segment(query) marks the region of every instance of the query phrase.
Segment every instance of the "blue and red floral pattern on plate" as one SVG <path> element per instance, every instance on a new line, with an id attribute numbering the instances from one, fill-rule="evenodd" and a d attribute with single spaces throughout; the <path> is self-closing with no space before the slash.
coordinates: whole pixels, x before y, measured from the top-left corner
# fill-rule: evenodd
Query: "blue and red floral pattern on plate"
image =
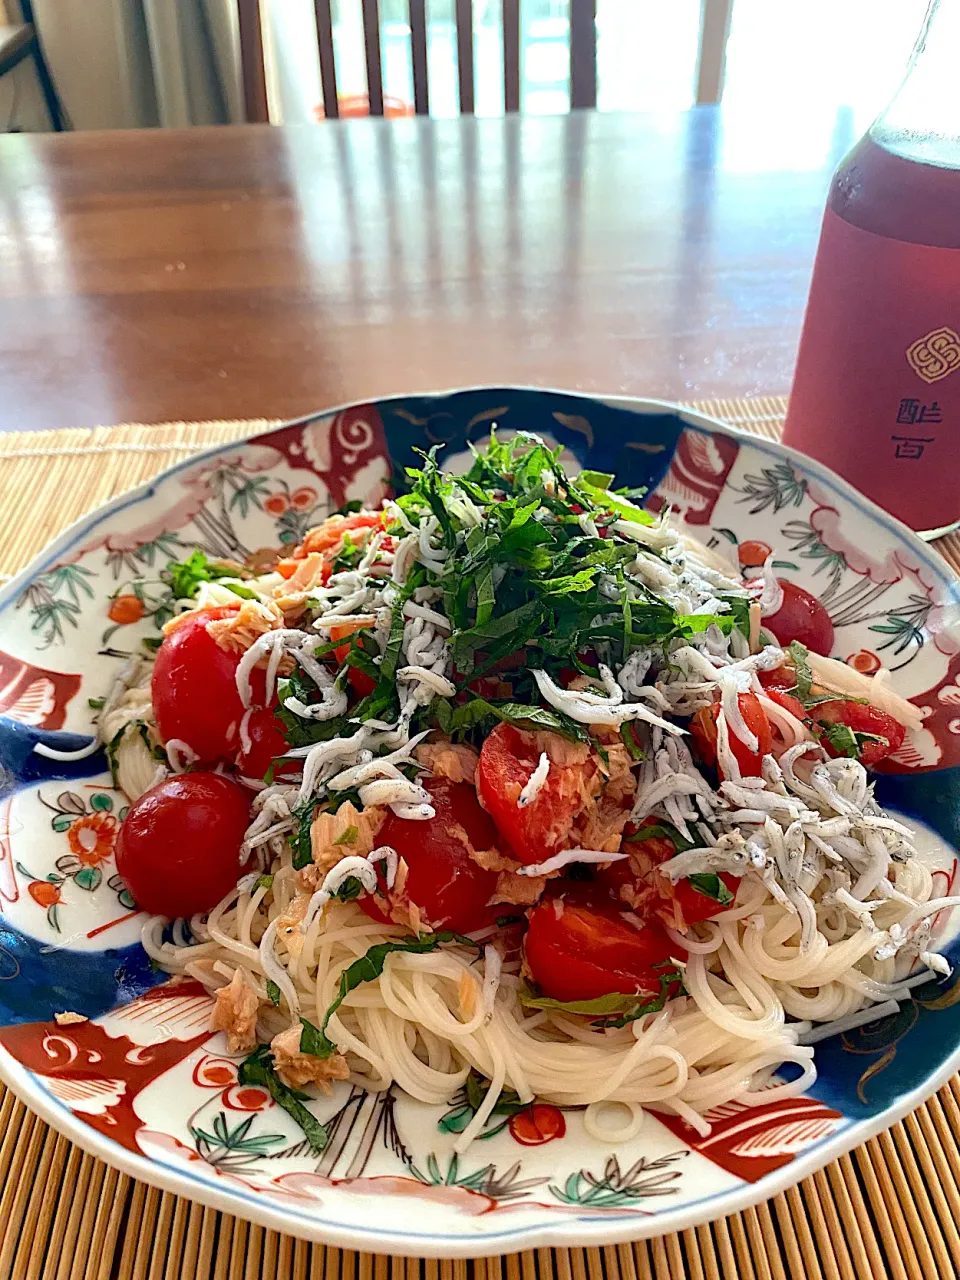
<path id="1" fill-rule="evenodd" d="M 89 741 L 94 715 L 87 700 L 104 694 L 122 663 L 171 613 L 173 601 L 158 571 L 198 546 L 212 556 L 241 558 L 258 548 L 297 543 L 309 527 L 349 500 L 376 505 L 419 451 L 435 446 L 453 468 L 491 428 L 533 430 L 563 446 L 571 463 L 617 474 L 619 483 L 650 488 L 650 509 L 671 505 L 693 534 L 751 568 L 773 548 L 779 573 L 820 597 L 835 624 L 835 655 L 867 673 L 886 666 L 898 691 L 922 708 L 923 726 L 909 735 L 877 786 L 878 797 L 951 851 L 960 845 L 960 582 L 939 555 L 825 469 L 778 445 L 657 401 L 596 400 L 567 393 L 490 388 L 347 407 L 209 451 L 114 501 L 71 527 L 0 594 L 0 1074 L 31 1106 L 77 1142 L 141 1178 L 279 1229 L 350 1247 L 419 1255 L 470 1256 L 548 1244 L 603 1243 L 678 1229 L 743 1207 L 782 1189 L 891 1122 L 938 1086 L 960 1063 L 960 983 L 928 983 L 894 1016 L 818 1046 L 819 1079 L 811 1095 L 748 1110 L 735 1103 L 715 1110 L 706 1139 L 671 1117 L 648 1114 L 637 1137 L 617 1148 L 586 1133 L 580 1110 L 507 1099 L 465 1156 L 452 1147 L 474 1112 L 466 1091 L 432 1109 L 393 1089 L 375 1096 L 345 1086 L 311 1106 L 329 1133 L 319 1157 L 264 1091 L 237 1083 L 238 1060 L 208 1028 L 211 1000 L 195 982 L 172 984 L 150 965 L 138 942 L 142 919 L 115 873 L 114 846 L 125 800 L 112 787 L 103 754 L 61 765 L 32 751 L 39 740 L 71 750 Z M 53 1016 L 67 1010 L 87 1019 L 60 1025 Z"/>

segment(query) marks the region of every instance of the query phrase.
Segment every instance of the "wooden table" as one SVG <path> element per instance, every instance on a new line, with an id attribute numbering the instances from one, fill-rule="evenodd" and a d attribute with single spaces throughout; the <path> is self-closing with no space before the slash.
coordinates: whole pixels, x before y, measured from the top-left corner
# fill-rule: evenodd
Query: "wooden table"
<path id="1" fill-rule="evenodd" d="M 793 168 L 790 132 L 705 108 L 660 116 L 584 114 L 550 118 L 360 121 L 285 128 L 259 126 L 1 137 L 0 142 L 0 430 L 138 421 L 294 415 L 351 398 L 487 382 L 509 382 L 680 398 L 784 393 L 788 388 L 828 173 L 849 141 L 842 126 L 803 133 L 804 164 Z"/>

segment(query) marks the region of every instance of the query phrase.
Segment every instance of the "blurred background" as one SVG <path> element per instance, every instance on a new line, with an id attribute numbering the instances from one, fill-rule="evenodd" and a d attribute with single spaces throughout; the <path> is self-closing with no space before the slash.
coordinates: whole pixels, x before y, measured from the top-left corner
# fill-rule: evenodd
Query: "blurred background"
<path id="1" fill-rule="evenodd" d="M 238 122 L 245 117 L 240 74 L 237 0 L 33 0 L 32 13 L 46 60 L 71 127 L 81 129 Z M 717 90 L 728 111 L 750 113 L 755 119 L 758 146 L 742 162 L 762 164 L 771 153 L 763 136 L 791 119 L 792 167 L 822 164 L 823 155 L 803 156 L 804 137 L 823 138 L 817 122 L 841 116 L 852 140 L 861 132 L 897 83 L 922 20 L 926 0 L 736 0 L 719 6 L 727 29 L 712 36 L 721 73 Z M 712 0 L 596 0 L 597 106 L 600 111 L 682 110 L 696 102 L 703 19 Z M 269 113 L 272 123 L 314 123 L 323 115 L 313 0 L 261 0 L 260 8 Z M 554 115 L 570 110 L 570 0 L 520 0 L 521 111 Z M 457 50 L 455 0 L 425 0 L 431 116 L 458 115 Z M 366 80 L 361 0 L 332 0 L 333 40 L 342 115 L 366 111 Z M 475 114 L 488 117 L 504 112 L 500 0 L 473 0 Z M 413 114 L 408 0 L 379 0 L 385 106 L 387 114 Z M 0 130 L 33 130 L 51 127 L 31 58 L 0 76 Z M 0 0 L 9 24 L 23 18 L 19 0 Z"/>

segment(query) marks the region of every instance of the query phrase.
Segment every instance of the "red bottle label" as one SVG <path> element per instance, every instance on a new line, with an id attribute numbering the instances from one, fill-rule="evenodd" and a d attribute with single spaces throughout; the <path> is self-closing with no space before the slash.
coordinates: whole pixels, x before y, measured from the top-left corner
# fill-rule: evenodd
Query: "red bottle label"
<path id="1" fill-rule="evenodd" d="M 960 516 L 960 251 L 891 240 L 851 225 L 828 208 L 824 219 L 784 434 L 785 442 L 824 462 L 867 495 L 915 529 L 931 530 L 950 524 Z"/>

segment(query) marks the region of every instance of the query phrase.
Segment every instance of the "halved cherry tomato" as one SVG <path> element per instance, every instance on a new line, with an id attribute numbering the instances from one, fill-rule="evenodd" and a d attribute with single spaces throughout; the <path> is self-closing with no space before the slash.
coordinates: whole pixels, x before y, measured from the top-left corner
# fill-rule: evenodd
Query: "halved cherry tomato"
<path id="1" fill-rule="evenodd" d="M 834 643 L 834 630 L 832 622 L 825 608 L 815 596 L 796 584 L 783 579 L 777 579 L 783 592 L 783 603 L 776 613 L 763 618 L 762 626 L 773 634 L 783 646 L 796 639 L 808 649 L 823 656 L 829 656 Z"/>
<path id="2" fill-rule="evenodd" d="M 408 871 L 404 892 L 431 926 L 465 932 L 489 926 L 497 916 L 509 913 L 509 907 L 487 905 L 496 890 L 497 873 L 483 869 L 471 856 L 466 841 L 478 852 L 496 847 L 497 834 L 492 821 L 479 805 L 473 786 L 438 777 L 424 781 L 437 815 L 428 821 L 402 819 L 391 814 L 377 832 L 377 844 L 392 846 L 407 863 Z M 374 898 L 366 896 L 359 899 L 359 906 L 374 919 L 387 919 Z"/>
<path id="3" fill-rule="evenodd" d="M 777 689 L 782 690 L 790 689 L 796 685 L 796 673 L 793 665 L 785 661 L 780 666 L 768 671 L 762 670 L 757 673 L 759 681 L 765 690 Z"/>
<path id="4" fill-rule="evenodd" d="M 776 687 L 766 689 L 766 696 L 783 708 L 798 719 L 802 720 L 808 715 L 799 699 L 785 692 L 783 688 Z"/>
<path id="5" fill-rule="evenodd" d="M 721 903 L 715 898 L 699 889 L 688 877 L 674 882 L 666 904 L 667 911 L 673 905 L 679 910 L 684 925 L 688 927 L 699 922 L 716 917 L 732 907 L 733 902 Z M 729 873 L 719 873 L 719 880 L 734 898 L 739 888 L 739 879 Z M 670 912 L 670 919 L 679 922 L 675 912 Z M 668 878 L 661 875 L 661 881 Z M 659 907 L 656 914 L 662 914 Z"/>
<path id="6" fill-rule="evenodd" d="M 618 898 L 620 885 L 631 884 L 636 890 L 654 886 L 660 894 L 660 903 L 651 903 L 648 909 L 673 927 L 679 924 L 686 927 L 713 917 L 728 909 L 733 903 L 722 904 L 699 889 L 687 877 L 672 884 L 668 878 L 656 872 L 655 868 L 675 855 L 678 851 L 672 840 L 664 836 L 654 836 L 640 841 L 630 840 L 628 835 L 624 840 L 621 852 L 638 854 L 642 861 L 649 860 L 652 870 L 639 880 L 630 861 L 619 861 L 602 868 L 598 874 L 599 881 L 610 886 Z M 728 873 L 720 873 L 720 880 L 734 897 L 739 887 L 739 878 Z"/>
<path id="7" fill-rule="evenodd" d="M 779 687 L 765 689 L 765 696 L 799 721 L 805 722 L 809 715 L 800 700 Z M 793 744 L 794 736 L 782 730 L 775 714 L 771 712 L 768 717 L 771 728 L 773 754 L 778 759 L 786 748 Z"/>
<path id="8" fill-rule="evenodd" d="M 905 737 L 905 728 L 889 715 L 876 707 L 860 703 L 839 700 L 821 703 L 813 711 L 817 722 L 823 724 L 837 723 L 847 725 L 853 732 L 877 735 L 882 741 L 868 740 L 861 745 L 858 752 L 858 758 L 864 766 L 873 766 L 899 749 Z M 837 757 L 842 754 L 831 743 L 825 735 L 820 742 L 829 755 Z"/>
<path id="9" fill-rule="evenodd" d="M 233 887 L 244 870 L 239 863 L 239 850 L 251 817 L 248 794 L 241 786 L 218 774 L 197 771 L 166 778 L 133 803 L 120 829 L 116 849 L 116 868 L 141 910 L 170 918 L 185 917 L 210 909 Z"/>
<path id="10" fill-rule="evenodd" d="M 760 776 L 762 757 L 772 750 L 772 737 L 770 725 L 755 693 L 738 693 L 738 704 L 745 723 L 758 739 L 758 751 L 752 751 L 731 731 L 729 735 L 730 747 L 743 775 L 748 776 Z M 690 726 L 700 759 L 708 765 L 717 764 L 717 717 L 720 705 L 716 703 L 708 707 L 700 709 L 694 714 Z"/>
<path id="11" fill-rule="evenodd" d="M 262 779 L 272 764 L 287 751 L 289 745 L 285 737 L 282 724 L 275 714 L 275 707 L 258 709 L 250 716 L 247 727 L 251 744 L 248 750 L 240 750 L 235 761 L 239 774 L 245 778 Z M 275 774 L 297 771 L 302 765 L 302 761 L 292 760 L 276 763 Z"/>
<path id="12" fill-rule="evenodd" d="M 523 808 L 518 807 L 518 797 L 538 765 L 541 749 L 535 735 L 500 723 L 483 742 L 477 773 L 477 792 L 481 803 L 491 816 L 511 855 L 518 861 L 527 865 L 539 863 L 560 849 L 585 801 L 584 784 L 592 765 L 551 763 L 547 779 L 534 800 Z M 556 754 L 561 758 L 567 743 L 557 735 L 538 735 L 550 756 L 553 736 L 557 738 Z"/>
<path id="13" fill-rule="evenodd" d="M 625 921 L 613 903 L 583 901 L 571 894 L 542 901 L 531 910 L 524 945 L 526 963 L 533 978 L 545 996 L 562 1001 L 590 1000 L 606 994 L 658 993 L 660 989 L 660 971 L 655 966 L 667 963 L 682 950 L 672 943 L 658 922 L 647 922 L 639 930 Z"/>
<path id="14" fill-rule="evenodd" d="M 239 742 L 239 726 L 244 710 L 236 685 L 236 670 L 241 655 L 221 648 L 207 631 L 207 622 L 230 616 L 239 606 L 206 608 L 184 621 L 166 636 L 157 654 L 151 684 L 152 699 L 159 734 L 164 743 L 176 738 L 187 743 L 204 764 L 234 755 Z M 263 690 L 263 671 L 254 671 L 251 682 L 255 696 Z"/>
<path id="15" fill-rule="evenodd" d="M 348 681 L 359 697 L 364 697 L 371 693 L 376 687 L 376 681 L 365 672 L 352 666 L 348 673 Z M 365 629 L 365 624 L 359 623 L 350 623 L 330 628 L 330 641 L 335 641 L 346 638 L 359 630 Z M 333 652 L 338 662 L 342 664 L 352 647 L 348 644 L 338 646 Z"/>
<path id="16" fill-rule="evenodd" d="M 382 513 L 361 512 L 345 515 L 334 515 L 329 517 L 320 525 L 308 531 L 301 548 L 295 554 L 299 558 L 313 552 L 323 552 L 339 546 L 344 534 L 359 528 L 373 528 L 382 525 L 383 518 Z"/>

